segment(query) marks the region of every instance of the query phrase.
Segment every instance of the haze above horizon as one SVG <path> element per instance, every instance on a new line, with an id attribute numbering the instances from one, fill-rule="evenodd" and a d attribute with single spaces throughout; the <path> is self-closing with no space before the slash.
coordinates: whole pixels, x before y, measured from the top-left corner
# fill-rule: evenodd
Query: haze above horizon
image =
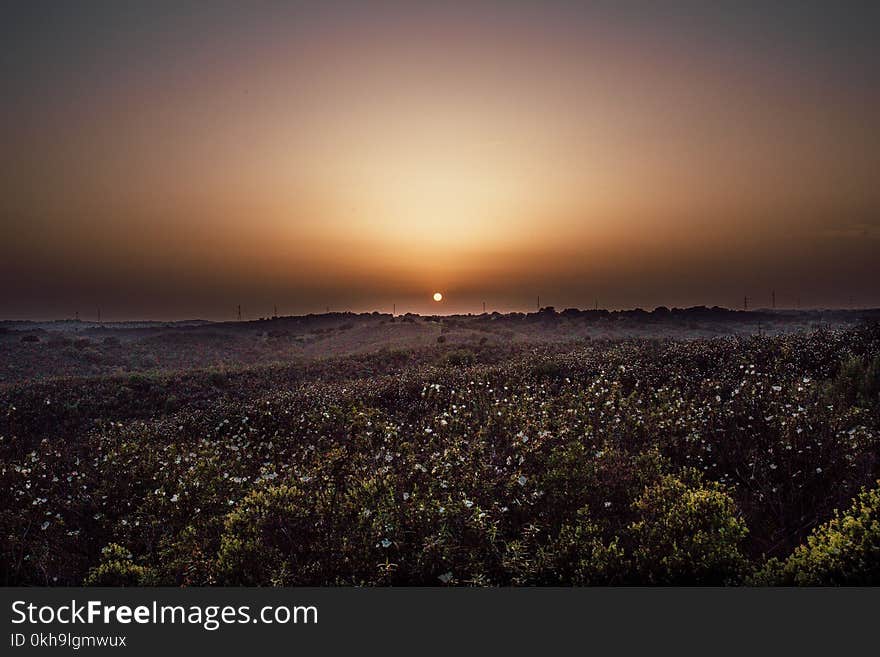
<path id="1" fill-rule="evenodd" d="M 92 317 L 100 307 L 103 318 L 232 319 L 240 303 L 252 317 L 342 310 L 452 314 L 480 311 L 482 301 L 500 312 L 534 310 L 537 298 L 556 307 L 741 306 L 744 295 L 766 307 L 774 290 L 778 307 L 880 307 L 880 184 L 880 87 L 877 83 L 879 5 L 875 3 L 611 2 L 477 2 L 468 3 L 368 2 L 232 3 L 6 3 L 0 13 L 4 46 L 0 176 L 0 277 L 4 294 L 0 318 Z"/>

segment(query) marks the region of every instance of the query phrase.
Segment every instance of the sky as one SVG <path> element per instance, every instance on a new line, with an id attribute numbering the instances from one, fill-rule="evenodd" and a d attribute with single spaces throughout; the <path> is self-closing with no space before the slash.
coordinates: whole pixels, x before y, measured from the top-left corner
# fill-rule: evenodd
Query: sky
<path id="1" fill-rule="evenodd" d="M 880 306 L 880 38 L 880 2 L 580 2 L 507 0 L 456 2 L 43 2 L 4 2 L 0 14 L 2 102 L 0 106 L 0 318 L 33 318 L 134 319 L 234 319 L 239 303 L 245 317 L 347 310 L 442 313 L 531 310 L 540 305 L 618 308 L 703 305 L 768 307 L 773 290 L 779 307 Z"/>

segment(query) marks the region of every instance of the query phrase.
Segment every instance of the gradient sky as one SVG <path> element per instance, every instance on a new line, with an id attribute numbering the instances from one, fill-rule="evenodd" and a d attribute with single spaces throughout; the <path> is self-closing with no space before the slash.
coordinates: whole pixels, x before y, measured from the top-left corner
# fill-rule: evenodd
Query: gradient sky
<path id="1" fill-rule="evenodd" d="M 543 305 L 617 308 L 707 304 L 738 306 L 747 293 L 755 306 L 768 305 L 773 288 L 781 306 L 879 306 L 880 267 L 880 2 L 465 2 L 3 3 L 0 124 L 0 274 L 3 318 L 95 317 L 99 306 L 105 319 L 232 318 L 239 302 L 246 316 L 346 310 L 456 312 L 533 309 L 539 294 Z M 429 300 L 436 289 L 447 297 L 441 305 Z"/>

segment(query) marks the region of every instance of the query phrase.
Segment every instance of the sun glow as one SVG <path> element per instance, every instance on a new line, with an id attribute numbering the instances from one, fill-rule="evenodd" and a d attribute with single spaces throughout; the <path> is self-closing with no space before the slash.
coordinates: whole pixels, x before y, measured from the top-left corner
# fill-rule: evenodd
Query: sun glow
<path id="1" fill-rule="evenodd" d="M 433 294 L 433 298 L 435 302 L 439 302 L 443 300 L 443 296 L 440 292 L 436 292 Z"/>

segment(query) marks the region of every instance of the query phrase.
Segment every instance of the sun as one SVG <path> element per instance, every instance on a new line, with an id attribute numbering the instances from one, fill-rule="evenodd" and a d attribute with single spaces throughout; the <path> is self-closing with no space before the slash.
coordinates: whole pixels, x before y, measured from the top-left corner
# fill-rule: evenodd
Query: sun
<path id="1" fill-rule="evenodd" d="M 435 302 L 439 302 L 443 300 L 443 296 L 440 292 L 436 292 L 433 294 L 433 298 Z"/>

